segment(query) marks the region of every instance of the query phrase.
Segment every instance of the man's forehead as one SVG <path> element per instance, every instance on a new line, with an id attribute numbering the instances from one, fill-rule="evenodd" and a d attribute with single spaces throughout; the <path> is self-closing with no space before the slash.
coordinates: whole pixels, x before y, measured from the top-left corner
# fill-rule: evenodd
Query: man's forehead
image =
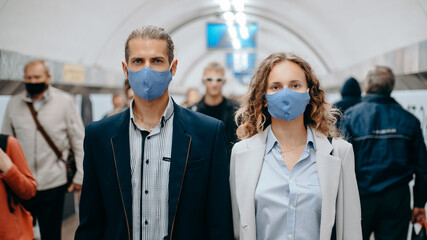
<path id="1" fill-rule="evenodd" d="M 34 63 L 33 63 L 29 65 L 25 68 L 25 73 L 28 73 L 29 71 L 34 72 L 40 73 L 42 72 L 46 72 L 45 66 L 42 63 L 36 62 Z"/>
<path id="2" fill-rule="evenodd" d="M 129 41 L 129 49 L 130 57 L 139 56 L 142 54 L 147 54 L 151 56 L 155 56 L 159 57 L 159 55 L 160 55 L 167 58 L 167 43 L 165 40 L 157 39 L 136 38 Z"/>
<path id="3" fill-rule="evenodd" d="M 221 71 L 213 69 L 206 69 L 204 72 L 204 76 L 224 76 L 224 73 Z"/>

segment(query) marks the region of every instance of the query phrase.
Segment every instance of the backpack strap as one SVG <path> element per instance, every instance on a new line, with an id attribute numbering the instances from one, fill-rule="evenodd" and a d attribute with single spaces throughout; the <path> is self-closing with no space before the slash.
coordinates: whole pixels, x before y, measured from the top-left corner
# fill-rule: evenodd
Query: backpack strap
<path id="1" fill-rule="evenodd" d="M 37 114 L 35 110 L 32 102 L 27 102 L 27 104 L 30 110 L 32 116 L 37 127 L 37 129 L 42 135 L 48 144 L 57 156 L 59 160 L 66 162 L 62 159 L 62 154 L 61 152 L 55 144 L 47 133 L 46 131 L 40 123 L 37 117 Z"/>

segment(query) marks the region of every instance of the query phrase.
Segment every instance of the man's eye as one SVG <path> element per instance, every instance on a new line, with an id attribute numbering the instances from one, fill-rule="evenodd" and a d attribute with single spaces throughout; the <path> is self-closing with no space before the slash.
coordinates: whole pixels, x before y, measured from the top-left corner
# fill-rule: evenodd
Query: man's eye
<path id="1" fill-rule="evenodd" d="M 140 59 L 136 59 L 132 62 L 137 63 L 141 63 L 143 61 Z"/>
<path id="2" fill-rule="evenodd" d="M 162 63 L 162 60 L 160 59 L 154 59 L 154 62 L 157 63 Z"/>

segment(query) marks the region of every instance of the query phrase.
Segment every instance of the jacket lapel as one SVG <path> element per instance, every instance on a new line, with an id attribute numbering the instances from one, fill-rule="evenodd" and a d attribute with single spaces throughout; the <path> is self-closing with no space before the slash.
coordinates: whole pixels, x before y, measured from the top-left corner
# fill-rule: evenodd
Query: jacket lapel
<path id="1" fill-rule="evenodd" d="M 172 233 L 178 204 L 181 192 L 186 169 L 187 165 L 189 152 L 191 144 L 191 136 L 186 133 L 186 127 L 183 121 L 182 117 L 182 112 L 181 108 L 174 103 L 173 135 L 172 144 L 172 152 L 170 169 L 169 176 L 169 197 L 168 201 L 169 209 L 169 229 L 170 237 L 172 237 Z"/>
<path id="2" fill-rule="evenodd" d="M 251 235 L 255 234 L 256 227 L 255 224 L 255 207 L 254 203 L 255 191 L 261 170 L 264 157 L 266 137 L 270 127 L 267 127 L 263 132 L 256 135 L 246 143 L 246 149 L 236 153 L 236 159 L 240 159 L 236 164 L 235 168 L 239 170 L 236 173 L 236 187 L 236 196 L 237 206 L 239 206 L 239 211 L 241 215 L 241 226 L 244 231 L 247 227 L 247 230 L 253 232 L 247 234 Z"/>
<path id="3" fill-rule="evenodd" d="M 314 135 L 316 147 L 316 157 L 318 176 L 320 184 L 322 196 L 321 219 L 320 239 L 330 239 L 331 230 L 335 222 L 336 208 L 336 202 L 341 172 L 341 160 L 331 154 L 333 153 L 333 146 L 324 135 L 312 129 Z"/>
<path id="4" fill-rule="evenodd" d="M 130 229 L 132 229 L 132 189 L 131 178 L 130 155 L 129 130 L 129 123 L 130 119 L 129 114 L 129 108 L 122 113 L 121 121 L 120 125 L 117 130 L 117 135 L 111 138 L 111 142 L 113 150 L 114 158 L 117 174 L 118 181 L 120 186 L 121 195 L 125 206 L 124 206 L 126 214 L 127 220 L 130 224 Z"/>

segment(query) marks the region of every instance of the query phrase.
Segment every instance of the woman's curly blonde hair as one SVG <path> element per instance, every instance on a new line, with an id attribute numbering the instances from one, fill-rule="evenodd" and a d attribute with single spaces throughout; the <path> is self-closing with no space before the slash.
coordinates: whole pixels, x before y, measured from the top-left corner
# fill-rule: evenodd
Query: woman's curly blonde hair
<path id="1" fill-rule="evenodd" d="M 304 124 L 329 137 L 337 137 L 339 134 L 335 127 L 336 121 L 335 115 L 340 113 L 337 110 L 333 109 L 330 103 L 326 102 L 324 90 L 320 88 L 318 79 L 309 64 L 301 58 L 293 54 L 289 53 L 280 52 L 274 53 L 261 62 L 252 77 L 249 91 L 243 99 L 243 103 L 236 113 L 235 120 L 239 126 L 237 130 L 237 135 L 241 140 L 249 138 L 258 133 L 263 131 L 267 126 L 271 124 L 271 117 L 265 105 L 266 100 L 265 95 L 267 87 L 268 76 L 275 65 L 284 61 L 289 61 L 295 63 L 300 66 L 305 73 L 310 95 L 310 100 L 304 112 Z"/>

